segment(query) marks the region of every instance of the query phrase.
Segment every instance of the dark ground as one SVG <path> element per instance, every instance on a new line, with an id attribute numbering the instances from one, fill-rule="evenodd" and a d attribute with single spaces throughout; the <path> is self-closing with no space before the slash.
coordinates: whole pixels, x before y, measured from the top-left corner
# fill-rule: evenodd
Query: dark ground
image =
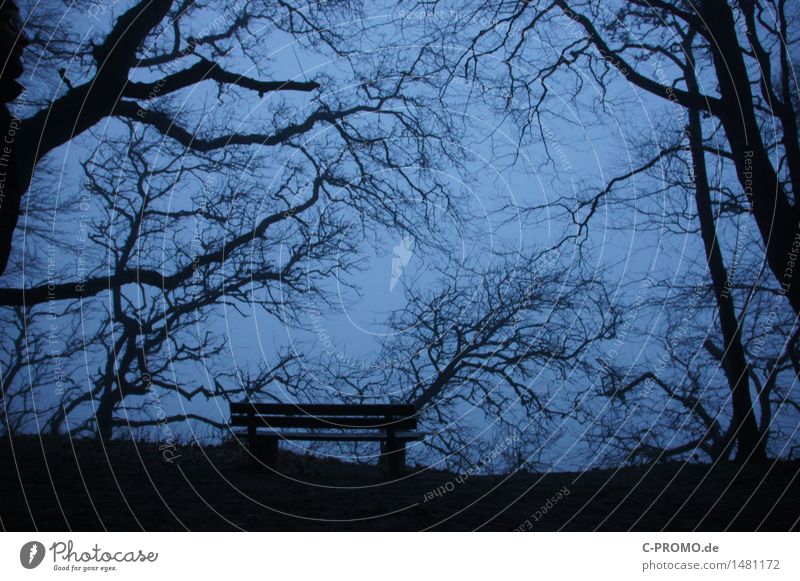
<path id="1" fill-rule="evenodd" d="M 677 463 L 581 473 L 521 474 L 510 476 L 472 476 L 459 484 L 456 474 L 429 470 L 413 471 L 400 481 L 388 482 L 377 468 L 282 454 L 280 476 L 254 464 L 237 445 L 202 448 L 183 447 L 176 452 L 181 456 L 172 464 L 166 463 L 155 445 L 113 441 L 108 452 L 111 463 L 93 441 L 23 439 L 0 440 L 0 521 L 4 530 L 278 530 L 514 530 L 528 521 L 531 530 L 679 530 L 783 531 L 797 529 L 800 510 L 799 462 L 779 462 L 743 468 L 730 462 L 710 470 L 706 465 Z M 536 522 L 536 512 L 566 486 L 569 494 L 558 500 Z"/>

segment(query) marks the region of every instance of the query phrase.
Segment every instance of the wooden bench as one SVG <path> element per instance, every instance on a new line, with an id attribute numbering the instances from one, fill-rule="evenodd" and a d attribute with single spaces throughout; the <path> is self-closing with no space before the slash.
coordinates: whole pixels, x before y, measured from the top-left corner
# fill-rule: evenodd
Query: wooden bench
<path id="1" fill-rule="evenodd" d="M 388 468 L 391 475 L 396 476 L 401 473 L 405 464 L 405 447 L 407 442 L 420 439 L 425 435 L 417 431 L 417 409 L 412 405 L 371 404 L 361 405 L 335 404 L 278 404 L 256 403 L 230 403 L 231 426 L 245 427 L 250 450 L 256 459 L 274 468 L 277 462 L 279 440 L 296 441 L 381 441 L 381 463 Z"/>

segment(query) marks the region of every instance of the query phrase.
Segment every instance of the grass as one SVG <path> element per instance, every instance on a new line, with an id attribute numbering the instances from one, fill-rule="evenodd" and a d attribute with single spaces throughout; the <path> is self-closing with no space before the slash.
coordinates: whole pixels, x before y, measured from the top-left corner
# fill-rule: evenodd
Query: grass
<path id="1" fill-rule="evenodd" d="M 4 530 L 432 530 L 646 530 L 734 530 L 741 531 L 798 529 L 800 462 L 776 462 L 754 466 L 669 463 L 580 473 L 516 474 L 501 476 L 473 475 L 465 479 L 457 474 L 417 467 L 399 480 L 389 481 L 379 468 L 282 452 L 279 473 L 254 463 L 246 450 L 235 444 L 205 447 L 181 445 L 173 449 L 170 463 L 156 444 L 115 441 L 102 448 L 92 440 L 26 437 L 0 440 L 0 521 Z"/>

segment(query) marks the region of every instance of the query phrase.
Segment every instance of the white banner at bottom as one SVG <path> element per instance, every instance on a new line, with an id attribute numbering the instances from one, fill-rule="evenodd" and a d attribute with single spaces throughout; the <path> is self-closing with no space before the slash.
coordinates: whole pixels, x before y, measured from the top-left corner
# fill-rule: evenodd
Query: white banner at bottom
<path id="1" fill-rule="evenodd" d="M 556 579 L 564 577 L 571 579 L 798 579 L 797 536 L 787 533 L 410 533 L 0 533 L 0 571 L 5 579 L 31 579 L 122 580 L 163 579 L 179 575 L 183 580 L 210 579 L 229 581 L 260 579 L 347 581 L 433 579 Z"/>

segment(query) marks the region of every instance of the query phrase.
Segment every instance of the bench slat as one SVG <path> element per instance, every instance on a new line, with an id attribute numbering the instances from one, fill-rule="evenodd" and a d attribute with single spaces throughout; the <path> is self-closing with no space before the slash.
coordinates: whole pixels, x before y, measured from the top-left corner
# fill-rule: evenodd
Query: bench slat
<path id="1" fill-rule="evenodd" d="M 265 438 L 298 441 L 384 441 L 388 438 L 386 432 L 368 433 L 364 432 L 358 433 L 349 432 L 330 433 L 308 432 L 288 432 L 268 431 L 258 435 L 257 438 Z M 397 441 L 410 441 L 422 439 L 425 435 L 424 433 L 412 431 L 397 432 L 395 437 Z"/>
<path id="2" fill-rule="evenodd" d="M 280 404 L 243 402 L 230 404 L 230 410 L 232 414 L 249 413 L 268 415 L 302 415 L 321 416 L 325 415 L 358 416 L 392 416 L 411 417 L 417 414 L 416 406 L 407 404 Z"/>
<path id="3" fill-rule="evenodd" d="M 230 422 L 235 426 L 248 426 L 252 424 L 258 427 L 287 428 L 353 429 L 414 429 L 418 426 L 416 418 L 390 418 L 348 417 L 272 416 L 261 416 L 233 415 Z"/>

